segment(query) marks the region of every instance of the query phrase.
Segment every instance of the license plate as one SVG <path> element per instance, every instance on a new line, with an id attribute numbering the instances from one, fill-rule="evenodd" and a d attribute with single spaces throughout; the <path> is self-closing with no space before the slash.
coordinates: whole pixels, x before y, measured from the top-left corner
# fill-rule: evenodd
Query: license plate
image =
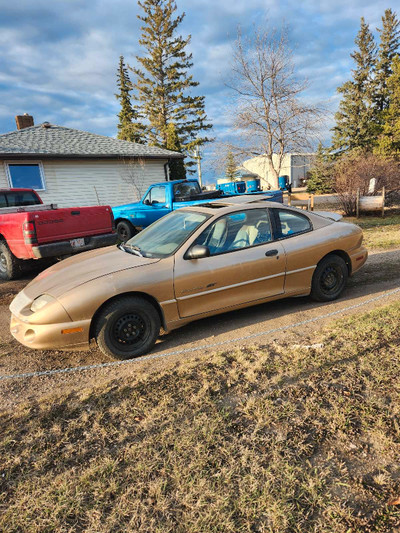
<path id="1" fill-rule="evenodd" d="M 85 245 L 85 241 L 84 238 L 78 238 L 70 240 L 70 243 L 73 248 L 77 248 L 81 247 Z"/>

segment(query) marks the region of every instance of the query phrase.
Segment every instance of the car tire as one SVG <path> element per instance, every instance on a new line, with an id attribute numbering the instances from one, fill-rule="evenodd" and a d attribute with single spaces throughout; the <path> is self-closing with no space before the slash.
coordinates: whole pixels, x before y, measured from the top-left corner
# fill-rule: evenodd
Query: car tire
<path id="1" fill-rule="evenodd" d="M 115 359 L 128 359 L 140 356 L 150 351 L 159 336 L 161 324 L 158 312 L 153 305 L 144 298 L 129 296 L 125 296 L 112 301 L 105 306 L 101 311 L 96 320 L 94 330 L 94 336 L 98 346 L 103 353 Z"/>
<path id="2" fill-rule="evenodd" d="M 312 299 L 323 302 L 336 300 L 340 296 L 346 286 L 348 275 L 348 269 L 344 260 L 339 256 L 335 254 L 331 254 L 322 259 L 315 270 L 312 281 L 311 294 Z"/>
<path id="3" fill-rule="evenodd" d="M 16 279 L 20 276 L 22 271 L 21 266 L 22 261 L 15 257 L 9 248 L 5 241 L 0 241 L 0 279 L 7 280 L 11 280 Z"/>
<path id="4" fill-rule="evenodd" d="M 118 239 L 122 242 L 126 242 L 136 234 L 137 232 L 133 225 L 130 222 L 126 221 L 120 221 L 117 225 L 117 231 Z"/>

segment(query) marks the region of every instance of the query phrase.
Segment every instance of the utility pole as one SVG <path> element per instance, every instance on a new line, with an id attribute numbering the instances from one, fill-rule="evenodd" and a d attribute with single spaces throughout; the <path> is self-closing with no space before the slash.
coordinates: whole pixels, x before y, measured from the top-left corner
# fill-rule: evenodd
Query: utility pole
<path id="1" fill-rule="evenodd" d="M 194 158 L 197 159 L 197 165 L 198 179 L 201 189 L 202 187 L 202 182 L 201 163 L 201 154 L 199 146 L 197 145 L 194 150 Z"/>

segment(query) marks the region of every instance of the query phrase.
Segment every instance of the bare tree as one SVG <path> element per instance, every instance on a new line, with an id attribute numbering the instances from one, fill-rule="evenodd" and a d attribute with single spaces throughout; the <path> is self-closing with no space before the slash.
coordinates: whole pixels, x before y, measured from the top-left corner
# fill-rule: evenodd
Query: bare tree
<path id="1" fill-rule="evenodd" d="M 303 151 L 312 149 L 315 139 L 315 135 L 319 129 L 323 111 L 314 106 L 303 103 L 300 96 L 308 86 L 306 82 L 296 78 L 292 54 L 287 38 L 288 30 L 284 26 L 280 31 L 274 30 L 270 31 L 255 27 L 252 35 L 248 38 L 243 38 L 239 30 L 234 49 L 232 82 L 228 85 L 236 92 L 236 108 L 234 124 L 242 132 L 243 143 L 241 147 L 235 147 L 236 151 L 248 156 L 263 155 L 267 161 L 267 167 L 276 182 L 286 153 Z"/>
<path id="2" fill-rule="evenodd" d="M 145 181 L 146 172 L 145 165 L 145 160 L 141 158 L 122 157 L 121 160 L 123 164 L 122 178 L 124 183 L 130 187 L 133 191 L 133 198 L 137 201 L 141 199 L 148 186 L 148 182 Z M 130 193 L 127 189 L 127 200 L 130 200 Z"/>

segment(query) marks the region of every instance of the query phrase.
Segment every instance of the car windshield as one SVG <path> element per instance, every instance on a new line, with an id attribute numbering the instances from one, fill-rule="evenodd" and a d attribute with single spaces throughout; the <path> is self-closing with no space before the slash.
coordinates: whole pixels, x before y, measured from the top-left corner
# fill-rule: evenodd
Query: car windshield
<path id="1" fill-rule="evenodd" d="M 195 230 L 209 218 L 209 215 L 191 211 L 180 211 L 175 211 L 160 219 L 122 245 L 123 249 L 128 252 L 146 257 L 162 258 L 173 254 L 188 238 Z"/>

